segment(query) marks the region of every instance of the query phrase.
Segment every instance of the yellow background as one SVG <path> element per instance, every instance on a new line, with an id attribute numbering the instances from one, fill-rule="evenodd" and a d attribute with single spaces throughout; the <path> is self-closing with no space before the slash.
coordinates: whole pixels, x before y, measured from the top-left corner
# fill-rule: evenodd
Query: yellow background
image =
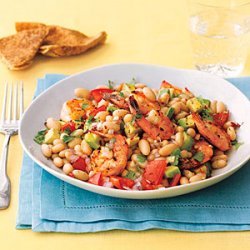
<path id="1" fill-rule="evenodd" d="M 29 69 L 18 72 L 9 72 L 4 65 L 0 63 L 0 100 L 3 95 L 3 80 L 23 80 L 25 91 L 25 106 L 29 105 L 36 85 L 36 79 L 49 72 L 71 74 L 96 66 L 104 64 L 122 62 L 139 62 L 166 65 L 181 68 L 193 68 L 192 56 L 187 23 L 187 5 L 185 0 L 56 0 L 43 0 L 39 1 L 33 0 L 0 0 L 0 37 L 11 34 L 15 32 L 14 25 L 15 21 L 34 21 L 55 24 L 79 30 L 89 35 L 93 35 L 104 29 L 109 34 L 107 43 L 103 46 L 76 57 L 57 59 L 52 59 L 41 57 L 36 58 L 33 66 Z M 8 171 L 12 184 L 12 200 L 10 208 L 4 211 L 0 211 L 0 249 L 8 250 L 17 249 L 104 249 L 182 249 L 250 249 L 250 232 L 204 233 L 196 233 L 178 232 L 163 230 L 152 230 L 144 232 L 135 232 L 117 231 L 77 235 L 71 234 L 35 233 L 30 230 L 22 231 L 15 230 L 15 223 L 17 210 L 19 177 L 21 169 L 22 151 L 17 135 L 11 141 L 8 165 Z M 248 61 L 243 75 L 250 74 L 250 57 Z M 2 146 L 3 136 L 0 136 L 0 146 Z"/>

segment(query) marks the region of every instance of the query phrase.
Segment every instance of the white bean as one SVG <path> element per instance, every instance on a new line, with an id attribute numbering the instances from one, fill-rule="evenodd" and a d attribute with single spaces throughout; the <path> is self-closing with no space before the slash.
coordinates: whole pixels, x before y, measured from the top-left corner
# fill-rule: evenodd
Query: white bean
<path id="1" fill-rule="evenodd" d="M 184 176 L 180 178 L 180 184 L 183 185 L 190 183 L 189 182 L 188 178 Z"/>
<path id="2" fill-rule="evenodd" d="M 82 88 L 76 88 L 74 91 L 75 96 L 79 98 L 84 98 L 88 99 L 90 94 L 90 91 L 88 89 Z"/>
<path id="3" fill-rule="evenodd" d="M 199 173 L 195 175 L 190 178 L 189 181 L 191 183 L 203 180 L 206 178 L 206 174 L 202 173 Z"/>
<path id="4" fill-rule="evenodd" d="M 129 112 L 127 110 L 123 109 L 118 109 L 113 112 L 113 117 L 118 116 L 119 117 L 123 117 Z"/>
<path id="5" fill-rule="evenodd" d="M 216 169 L 222 168 L 226 166 L 227 165 L 227 161 L 223 159 L 219 159 L 221 160 L 216 160 L 213 162 L 212 163 L 212 167 Z"/>
<path id="6" fill-rule="evenodd" d="M 66 174 L 68 174 L 74 170 L 73 166 L 69 163 L 65 163 L 67 164 L 64 164 L 63 168 L 63 172 Z"/>
<path id="7" fill-rule="evenodd" d="M 127 123 L 131 122 L 133 118 L 133 115 L 131 114 L 126 114 L 123 119 L 124 122 Z"/>
<path id="8" fill-rule="evenodd" d="M 58 144 L 57 144 L 52 147 L 52 152 L 54 153 L 58 153 L 65 149 L 65 144 L 60 144 L 62 143 Z"/>
<path id="9" fill-rule="evenodd" d="M 60 130 L 61 126 L 60 122 L 57 120 L 51 117 L 49 118 L 48 118 L 46 122 L 46 126 L 50 129 L 55 128 L 53 129 Z"/>
<path id="10" fill-rule="evenodd" d="M 234 141 L 236 138 L 236 134 L 235 129 L 231 126 L 230 125 L 227 129 L 227 133 L 229 136 L 231 141 Z"/>
<path id="11" fill-rule="evenodd" d="M 83 129 L 77 129 L 73 131 L 70 135 L 72 136 L 79 137 L 83 135 L 84 133 Z"/>
<path id="12" fill-rule="evenodd" d="M 159 149 L 159 154 L 162 156 L 167 156 L 171 154 L 178 146 L 177 144 L 171 143 L 169 144 L 168 144 L 163 147 Z"/>
<path id="13" fill-rule="evenodd" d="M 154 92 L 153 92 L 151 88 L 147 87 L 144 87 L 143 89 L 143 93 L 147 99 L 151 101 L 155 101 L 156 100 L 156 96 Z"/>
<path id="14" fill-rule="evenodd" d="M 120 129 L 120 125 L 113 122 L 104 122 L 103 125 L 104 128 L 111 129 L 115 131 L 119 131 Z"/>
<path id="15" fill-rule="evenodd" d="M 68 143 L 68 147 L 70 148 L 74 148 L 76 145 L 80 145 L 82 141 L 80 138 L 74 138 L 73 140 Z"/>
<path id="16" fill-rule="evenodd" d="M 81 149 L 84 154 L 89 155 L 92 153 L 92 149 L 89 145 L 84 139 L 81 143 Z"/>
<path id="17" fill-rule="evenodd" d="M 175 139 L 175 140 L 179 147 L 180 145 L 180 148 L 183 144 L 184 140 L 184 136 L 183 132 L 178 132 L 177 134 L 176 132 Z"/>
<path id="18" fill-rule="evenodd" d="M 218 101 L 216 105 L 216 112 L 219 113 L 226 111 L 226 107 L 224 103 L 220 101 Z"/>
<path id="19" fill-rule="evenodd" d="M 76 178 L 83 181 L 87 181 L 89 179 L 89 175 L 84 171 L 78 170 L 73 170 L 72 172 L 75 178 Z"/>
<path id="20" fill-rule="evenodd" d="M 148 155 L 150 154 L 150 146 L 148 141 L 144 139 L 141 139 L 138 144 L 140 150 L 142 154 L 147 156 Z"/>
<path id="21" fill-rule="evenodd" d="M 52 155 L 52 151 L 50 146 L 46 144 L 42 144 L 41 147 L 42 152 L 44 156 L 50 158 Z"/>
<path id="22" fill-rule="evenodd" d="M 54 165 L 59 168 L 61 168 L 64 164 L 63 160 L 59 157 L 55 157 L 53 160 Z"/>

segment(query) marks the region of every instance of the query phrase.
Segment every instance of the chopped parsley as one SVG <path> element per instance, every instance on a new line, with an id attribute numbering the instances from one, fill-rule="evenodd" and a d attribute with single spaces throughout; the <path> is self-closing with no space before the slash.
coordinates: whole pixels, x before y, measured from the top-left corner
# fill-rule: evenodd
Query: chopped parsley
<path id="1" fill-rule="evenodd" d="M 144 163 L 146 161 L 146 157 L 143 155 L 137 155 L 137 161 L 140 163 Z"/>
<path id="2" fill-rule="evenodd" d="M 64 135 L 62 139 L 64 143 L 67 143 L 73 140 L 75 137 L 67 135 Z"/>
<path id="3" fill-rule="evenodd" d="M 68 135 L 72 133 L 70 132 L 72 132 L 70 128 L 66 128 L 65 130 L 64 128 L 64 133 L 68 134 Z"/>
<path id="4" fill-rule="evenodd" d="M 110 89 L 114 89 L 114 87 L 115 83 L 113 81 L 109 80 L 108 83 L 109 90 Z"/>
<path id="5" fill-rule="evenodd" d="M 136 178 L 136 173 L 130 170 L 129 170 L 125 177 L 129 179 L 135 180 Z"/>
<path id="6" fill-rule="evenodd" d="M 142 118 L 142 114 L 136 114 L 135 117 L 135 119 L 141 119 Z"/>
<path id="7" fill-rule="evenodd" d="M 86 121 L 84 125 L 84 132 L 85 132 L 90 129 L 92 122 L 93 124 L 93 119 L 94 117 L 90 115 L 88 119 Z"/>
<path id="8" fill-rule="evenodd" d="M 236 140 L 235 140 L 231 142 L 231 145 L 234 146 L 235 150 L 238 150 L 240 146 L 244 144 L 243 142 L 239 142 Z"/>
<path id="9" fill-rule="evenodd" d="M 169 89 L 163 88 L 165 89 L 161 89 L 159 92 L 159 96 L 160 96 L 166 93 L 169 94 Z"/>
<path id="10" fill-rule="evenodd" d="M 112 113 L 119 108 L 116 107 L 114 106 L 108 106 L 107 109 L 107 111 Z"/>
<path id="11" fill-rule="evenodd" d="M 127 84 L 135 85 L 137 82 L 135 78 L 132 78 L 130 82 Z"/>
<path id="12" fill-rule="evenodd" d="M 40 131 L 35 135 L 34 140 L 36 143 L 41 144 L 43 143 L 45 138 L 45 134 L 47 133 L 47 130 L 42 130 Z"/>
<path id="13" fill-rule="evenodd" d="M 201 114 L 202 119 L 209 121 L 213 121 L 213 116 L 211 115 L 211 111 L 208 109 L 203 109 L 200 114 Z"/>
<path id="14" fill-rule="evenodd" d="M 119 92 L 119 95 L 124 98 L 125 96 L 123 92 Z"/>
<path id="15" fill-rule="evenodd" d="M 88 108 L 89 104 L 87 103 L 83 103 L 82 106 L 83 111 L 84 109 Z"/>
<path id="16" fill-rule="evenodd" d="M 204 158 L 204 153 L 203 153 L 200 151 L 198 151 L 193 157 L 193 159 L 198 160 L 196 161 L 202 162 Z"/>

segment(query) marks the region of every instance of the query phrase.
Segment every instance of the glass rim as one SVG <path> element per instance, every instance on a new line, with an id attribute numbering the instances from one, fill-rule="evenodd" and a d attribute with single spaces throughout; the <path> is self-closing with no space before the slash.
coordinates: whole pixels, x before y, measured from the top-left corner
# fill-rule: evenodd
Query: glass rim
<path id="1" fill-rule="evenodd" d="M 234 4 L 227 6 L 218 6 L 211 4 L 202 3 L 198 1 L 191 1 L 192 4 L 196 4 L 204 7 L 215 8 L 220 8 L 224 9 L 222 8 L 227 9 L 236 8 L 243 7 L 247 5 L 250 5 L 250 1 L 246 1 L 245 3 L 239 4 Z"/>

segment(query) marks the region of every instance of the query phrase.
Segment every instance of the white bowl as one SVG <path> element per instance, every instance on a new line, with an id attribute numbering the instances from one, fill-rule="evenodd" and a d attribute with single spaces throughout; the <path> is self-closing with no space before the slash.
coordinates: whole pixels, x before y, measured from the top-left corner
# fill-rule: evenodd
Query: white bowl
<path id="1" fill-rule="evenodd" d="M 95 68 L 66 78 L 60 81 L 48 89 L 36 98 L 27 109 L 22 119 L 20 127 L 20 136 L 22 145 L 27 154 L 39 165 L 45 170 L 62 180 L 83 189 L 101 194 L 115 197 L 135 199 L 151 199 L 177 196 L 199 190 L 212 185 L 228 177 L 240 168 L 250 157 L 250 114 L 250 103 L 246 97 L 235 87 L 227 81 L 223 79 L 201 72 L 192 70 L 183 70 L 154 65 L 136 64 L 116 64 Z M 135 77 L 137 81 L 145 83 L 150 86 L 155 88 L 159 87 L 160 83 L 165 80 L 179 87 L 187 87 L 196 95 L 200 95 L 207 99 L 223 101 L 228 107 L 234 120 L 242 125 L 239 130 L 238 135 L 238 140 L 245 143 L 236 151 L 231 151 L 228 164 L 225 168 L 213 171 L 212 177 L 202 181 L 182 186 L 178 186 L 170 188 L 146 191 L 132 191 L 120 190 L 93 185 L 70 177 L 66 175 L 59 169 L 53 166 L 52 162 L 44 157 L 41 152 L 40 146 L 33 141 L 34 135 L 43 128 L 43 124 L 48 117 L 52 117 L 59 118 L 59 116 L 62 105 L 65 101 L 74 97 L 74 89 L 78 87 L 83 87 L 91 89 L 99 85 L 106 84 L 109 79 L 117 83 L 129 81 Z"/>

